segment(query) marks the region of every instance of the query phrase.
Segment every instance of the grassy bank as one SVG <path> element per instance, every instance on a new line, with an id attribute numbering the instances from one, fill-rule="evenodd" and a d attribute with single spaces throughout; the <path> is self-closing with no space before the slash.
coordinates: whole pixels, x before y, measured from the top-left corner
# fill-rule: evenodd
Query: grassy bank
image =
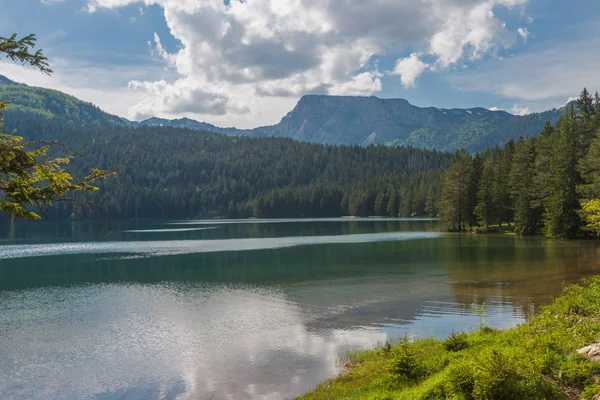
<path id="1" fill-rule="evenodd" d="M 477 331 L 452 335 L 443 342 L 432 338 L 411 340 L 405 339 L 393 345 L 349 355 L 349 361 L 343 374 L 322 384 L 312 392 L 301 398 L 306 399 L 533 399 L 590 399 L 600 391 L 600 363 L 594 363 L 584 356 L 577 354 L 576 350 L 600 340 L 600 277 L 581 286 L 568 286 L 561 296 L 525 324 L 507 331 L 498 331 L 488 327 L 483 316 Z"/>

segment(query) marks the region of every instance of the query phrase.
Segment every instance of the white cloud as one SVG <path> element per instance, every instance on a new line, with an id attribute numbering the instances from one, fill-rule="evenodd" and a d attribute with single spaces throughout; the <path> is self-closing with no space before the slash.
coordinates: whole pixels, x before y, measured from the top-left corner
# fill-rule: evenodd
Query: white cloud
<path id="1" fill-rule="evenodd" d="M 567 101 L 563 104 L 565 105 L 570 103 L 570 102 L 578 100 L 579 97 L 577 96 L 572 96 L 567 99 Z"/>
<path id="2" fill-rule="evenodd" d="M 365 72 L 353 77 L 352 80 L 337 84 L 329 88 L 328 92 L 332 95 L 344 95 L 361 96 L 368 95 L 372 93 L 380 91 L 382 87 L 382 84 L 380 78 L 381 75 L 376 72 Z"/>
<path id="3" fill-rule="evenodd" d="M 136 78 L 129 86 L 145 93 L 143 100 L 130 109 L 130 115 L 139 118 L 150 115 L 173 117 L 185 115 L 214 122 L 228 115 L 237 125 L 242 115 L 246 115 L 256 123 L 276 123 L 281 116 L 273 114 L 266 120 L 255 119 L 261 112 L 257 105 L 266 101 L 275 106 L 285 98 L 298 99 L 302 94 L 315 93 L 369 95 L 382 90 L 381 76 L 376 67 L 378 56 L 395 55 L 399 59 L 392 73 L 399 76 L 404 87 L 414 86 L 417 79 L 429 66 L 422 59 L 431 60 L 431 68 L 438 71 L 489 54 L 495 54 L 498 49 L 513 46 L 518 33 L 509 31 L 504 23 L 494 13 L 495 7 L 524 8 L 526 0 L 233 0 L 227 5 L 221 0 L 87 0 L 88 10 L 94 12 L 102 8 L 116 8 L 134 4 L 157 5 L 163 8 L 166 23 L 173 37 L 181 42 L 179 50 L 169 53 L 155 34 L 153 51 L 172 66 L 178 76 L 172 80 L 146 82 Z M 412 54 L 406 54 L 408 49 L 413 49 Z"/>
<path id="4" fill-rule="evenodd" d="M 503 109 L 496 106 L 494 106 L 488 109 L 491 111 L 504 111 Z"/>
<path id="5" fill-rule="evenodd" d="M 521 116 L 525 115 L 533 113 L 532 112 L 529 107 L 516 104 L 515 103 L 509 111 L 512 114 Z"/>
<path id="6" fill-rule="evenodd" d="M 529 30 L 526 28 L 519 28 L 518 27 L 517 32 L 521 37 L 526 44 L 528 38 L 530 34 Z"/>
<path id="7" fill-rule="evenodd" d="M 409 57 L 397 60 L 394 70 L 390 73 L 393 75 L 399 75 L 401 80 L 402 85 L 406 88 L 414 86 L 416 80 L 423 72 L 429 66 L 420 60 L 418 53 L 412 53 Z"/>

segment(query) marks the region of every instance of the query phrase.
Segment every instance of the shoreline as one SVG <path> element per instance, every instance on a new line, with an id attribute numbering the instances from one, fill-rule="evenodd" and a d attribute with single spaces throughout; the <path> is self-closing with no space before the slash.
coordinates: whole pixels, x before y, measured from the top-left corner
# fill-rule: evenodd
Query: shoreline
<path id="1" fill-rule="evenodd" d="M 481 399 L 498 398 L 539 399 L 591 399 L 600 392 L 600 362 L 591 361 L 586 355 L 579 354 L 577 350 L 596 343 L 600 338 L 600 276 L 579 285 L 566 286 L 561 295 L 523 324 L 508 330 L 491 329 L 486 322 L 485 308 L 477 308 L 480 318 L 477 330 L 469 333 L 454 333 L 444 340 L 432 338 L 403 339 L 394 344 L 387 343 L 379 348 L 351 353 L 342 373 L 336 377 L 323 382 L 316 388 L 298 399 Z"/>

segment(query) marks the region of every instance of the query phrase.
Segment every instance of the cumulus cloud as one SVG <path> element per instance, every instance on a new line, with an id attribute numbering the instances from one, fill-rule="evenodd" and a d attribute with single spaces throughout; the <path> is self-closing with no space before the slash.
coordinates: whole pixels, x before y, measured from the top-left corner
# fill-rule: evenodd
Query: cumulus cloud
<path id="1" fill-rule="evenodd" d="M 329 88 L 329 94 L 336 95 L 354 95 L 358 96 L 363 95 L 367 95 L 381 90 L 382 86 L 379 73 L 375 72 L 365 72 L 355 76 L 349 81 L 336 84 Z"/>
<path id="2" fill-rule="evenodd" d="M 529 107 L 516 104 L 513 104 L 512 108 L 508 111 L 512 114 L 522 116 L 524 115 L 531 114 L 531 111 Z"/>
<path id="3" fill-rule="evenodd" d="M 399 75 L 401 80 L 402 85 L 406 88 L 409 87 L 413 87 L 417 78 L 419 77 L 428 66 L 428 65 L 420 60 L 418 53 L 412 53 L 409 57 L 397 60 L 394 70 L 390 73 L 393 75 Z"/>
<path id="4" fill-rule="evenodd" d="M 510 10 L 526 6 L 526 0 L 232 0 L 227 4 L 221 0 L 87 0 L 88 10 L 93 13 L 101 8 L 116 8 L 134 4 L 155 5 L 162 7 L 170 33 L 182 44 L 178 50 L 170 53 L 162 44 L 158 36 L 154 37 L 153 51 L 171 66 L 179 77 L 173 81 L 148 82 L 136 81 L 129 86 L 144 91 L 144 99 L 130 110 L 133 117 L 158 114 L 176 116 L 183 112 L 214 116 L 244 113 L 257 114 L 258 99 L 296 98 L 307 93 L 369 95 L 382 90 L 381 74 L 376 67 L 378 58 L 384 55 L 399 56 L 395 68 L 387 73 L 399 75 L 404 87 L 412 86 L 427 67 L 439 72 L 467 59 L 473 60 L 513 45 L 518 37 L 493 12 L 499 6 Z"/>
<path id="5" fill-rule="evenodd" d="M 492 106 L 494 107 L 490 107 L 489 110 L 492 111 L 504 111 L 503 109 L 496 106 Z"/>

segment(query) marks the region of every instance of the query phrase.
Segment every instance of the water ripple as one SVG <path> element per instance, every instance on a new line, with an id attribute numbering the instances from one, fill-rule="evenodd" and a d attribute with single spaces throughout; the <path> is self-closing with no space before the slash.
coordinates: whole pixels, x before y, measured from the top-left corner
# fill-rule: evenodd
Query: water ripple
<path id="1" fill-rule="evenodd" d="M 153 229 L 131 230 L 127 230 L 123 232 L 127 233 L 161 233 L 182 232 L 197 231 L 218 229 L 218 227 L 205 227 L 203 228 L 189 228 L 167 229 Z"/>
<path id="2" fill-rule="evenodd" d="M 0 259 L 5 259 L 59 255 L 120 253 L 139 254 L 150 256 L 159 256 L 228 251 L 241 251 L 284 248 L 305 245 L 361 243 L 387 241 L 397 241 L 434 238 L 440 237 L 441 233 L 425 232 L 387 232 L 383 233 L 358 234 L 327 236 L 313 236 L 266 238 L 233 239 L 217 240 L 187 240 L 153 241 L 101 242 L 36 244 L 30 245 L 9 245 L 0 247 Z"/>

